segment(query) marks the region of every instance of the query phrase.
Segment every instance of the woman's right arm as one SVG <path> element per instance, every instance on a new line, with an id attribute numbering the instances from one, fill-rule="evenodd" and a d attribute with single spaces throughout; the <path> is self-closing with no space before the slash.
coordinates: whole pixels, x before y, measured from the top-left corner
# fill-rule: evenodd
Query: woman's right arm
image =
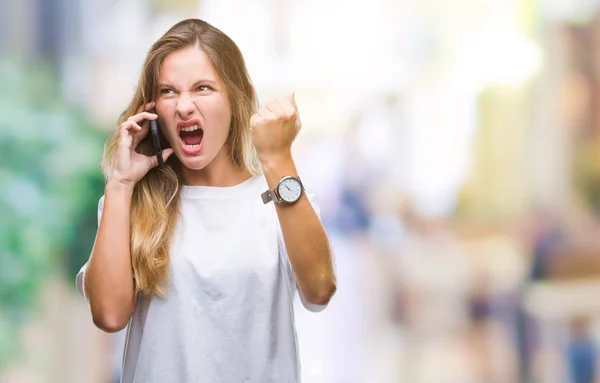
<path id="1" fill-rule="evenodd" d="M 106 186 L 104 202 L 97 235 L 89 262 L 84 277 L 84 291 L 89 303 L 94 324 L 103 331 L 110 332 L 118 332 L 126 326 L 135 309 L 136 302 L 130 250 L 130 209 L 133 186 L 115 181 L 109 181 Z"/>
<path id="2" fill-rule="evenodd" d="M 156 114 L 141 111 L 119 126 L 119 138 L 111 174 L 106 185 L 103 205 L 96 238 L 90 258 L 83 274 L 83 288 L 85 296 L 89 303 L 94 324 L 100 329 L 107 332 L 116 332 L 125 328 L 135 310 L 136 304 L 136 295 L 134 291 L 134 279 L 130 246 L 130 214 L 132 197 L 134 186 L 149 170 L 158 164 L 155 156 L 149 157 L 136 152 L 135 149 L 139 143 L 148 133 L 148 120 L 157 119 Z M 170 148 L 163 151 L 165 161 L 173 152 Z M 146 108 L 151 108 L 154 104 L 148 104 Z"/>

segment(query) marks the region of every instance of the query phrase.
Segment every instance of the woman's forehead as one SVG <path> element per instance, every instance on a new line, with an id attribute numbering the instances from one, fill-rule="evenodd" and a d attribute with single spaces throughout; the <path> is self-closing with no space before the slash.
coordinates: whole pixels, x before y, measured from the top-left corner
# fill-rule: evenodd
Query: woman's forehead
<path id="1" fill-rule="evenodd" d="M 159 81 L 166 82 L 176 84 L 190 85 L 202 80 L 217 82 L 219 81 L 218 75 L 208 55 L 197 46 L 184 48 L 171 53 L 166 57 L 161 67 L 159 74 Z"/>

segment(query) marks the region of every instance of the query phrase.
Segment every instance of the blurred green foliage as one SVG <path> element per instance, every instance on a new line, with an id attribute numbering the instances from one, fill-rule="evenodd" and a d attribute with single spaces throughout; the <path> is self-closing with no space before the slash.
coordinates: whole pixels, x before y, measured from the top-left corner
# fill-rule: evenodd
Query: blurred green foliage
<path id="1" fill-rule="evenodd" d="M 51 66 L 39 62 L 29 63 L 16 60 L 1 60 L 0 65 L 0 83 L 2 87 L 0 94 L 0 370 L 18 355 L 18 329 L 35 311 L 37 297 L 45 279 L 49 276 L 64 275 L 73 287 L 75 274 L 88 258 L 95 234 L 97 201 L 103 190 L 103 181 L 99 166 L 106 132 L 96 125 L 79 109 L 69 105 L 61 99 L 60 84 Z"/>

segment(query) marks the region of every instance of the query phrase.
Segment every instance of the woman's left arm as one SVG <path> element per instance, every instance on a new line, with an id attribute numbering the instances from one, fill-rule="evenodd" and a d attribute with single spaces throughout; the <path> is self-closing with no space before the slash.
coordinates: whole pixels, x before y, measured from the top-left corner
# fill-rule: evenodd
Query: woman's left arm
<path id="1" fill-rule="evenodd" d="M 297 284 L 305 301 L 315 305 L 326 305 L 336 290 L 336 281 L 333 264 L 332 253 L 327 235 L 321 222 L 304 192 L 299 200 L 291 204 L 281 203 L 275 205 L 288 255 Z M 299 176 L 291 154 L 291 146 L 301 127 L 299 115 L 293 93 L 289 96 L 271 101 L 251 118 L 250 125 L 252 140 L 265 174 L 270 190 L 274 189 L 283 176 Z"/>
<path id="2" fill-rule="evenodd" d="M 304 299 L 308 302 L 315 305 L 326 305 L 336 290 L 336 281 L 334 272 L 332 252 L 326 232 L 318 216 L 305 193 L 302 193 L 300 199 L 292 204 L 281 203 L 276 205 L 276 209 L 281 228 L 286 249 L 296 281 Z M 282 177 L 287 176 L 299 177 L 292 156 L 282 157 L 263 162 L 263 168 L 270 190 L 275 189 Z"/>

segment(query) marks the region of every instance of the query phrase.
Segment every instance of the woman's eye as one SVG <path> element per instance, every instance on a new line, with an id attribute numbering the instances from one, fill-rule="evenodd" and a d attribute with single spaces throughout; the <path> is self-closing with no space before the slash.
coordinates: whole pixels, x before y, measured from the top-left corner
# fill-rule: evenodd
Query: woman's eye
<path id="1" fill-rule="evenodd" d="M 202 92 L 205 91 L 211 90 L 212 88 L 206 85 L 202 85 L 198 87 L 197 90 Z"/>
<path id="2" fill-rule="evenodd" d="M 160 94 L 171 94 L 175 92 L 172 89 L 168 88 L 164 88 L 160 90 Z"/>

